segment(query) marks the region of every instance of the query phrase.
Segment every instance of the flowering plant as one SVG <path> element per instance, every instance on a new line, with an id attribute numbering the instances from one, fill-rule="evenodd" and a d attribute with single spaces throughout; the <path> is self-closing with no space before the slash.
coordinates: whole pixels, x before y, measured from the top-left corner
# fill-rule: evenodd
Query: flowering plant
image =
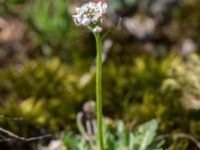
<path id="1" fill-rule="evenodd" d="M 96 103 L 97 125 L 97 146 L 98 150 L 124 150 L 122 149 L 129 150 L 127 149 L 134 150 L 144 150 L 150 145 L 153 140 L 157 126 L 157 121 L 152 121 L 148 123 L 140 128 L 138 133 L 144 133 L 143 135 L 138 134 L 138 136 L 135 136 L 131 133 L 126 133 L 124 129 L 121 133 L 117 133 L 119 136 L 115 142 L 116 137 L 107 131 L 105 133 L 105 123 L 104 125 L 104 129 L 102 128 L 103 124 L 102 119 L 102 40 L 109 30 L 101 37 L 100 32 L 102 32 L 102 28 L 101 26 L 103 22 L 103 16 L 106 14 L 107 10 L 107 3 L 103 1 L 101 1 L 96 3 L 92 2 L 85 3 L 81 7 L 77 7 L 75 10 L 76 14 L 73 17 L 75 24 L 79 26 L 84 26 L 90 29 L 94 35 L 96 43 L 96 49 L 97 53 L 96 62 Z M 81 148 L 86 147 L 87 150 L 90 149 L 84 140 L 82 139 L 84 141 L 77 141 L 77 143 L 82 143 Z M 65 145 L 69 145 L 69 141 L 74 137 L 72 135 L 64 140 L 67 144 Z M 128 146 L 127 143 L 124 146 L 123 141 L 125 141 L 124 137 L 127 137 L 126 141 L 128 141 Z M 120 124 L 119 123 L 119 128 L 122 124 L 124 123 Z M 93 144 L 91 144 L 91 147 L 93 147 Z M 148 132 L 146 135 L 146 131 Z M 88 143 L 92 143 L 91 141 Z"/>
<path id="2" fill-rule="evenodd" d="M 88 28 L 94 35 L 96 43 L 96 49 L 97 53 L 96 62 L 96 104 L 97 126 L 97 139 L 93 136 L 96 135 L 96 124 L 95 120 L 93 116 L 95 110 L 93 101 L 90 101 L 85 104 L 83 108 L 83 112 L 79 112 L 77 116 L 77 123 L 81 136 L 75 135 L 69 132 L 67 134 L 63 133 L 61 136 L 61 140 L 68 150 L 145 150 L 147 149 L 152 150 L 159 149 L 163 143 L 163 141 L 156 141 L 154 140 L 158 123 L 155 119 L 148 122 L 138 127 L 137 132 L 133 133 L 125 129 L 125 125 L 122 121 L 114 122 L 110 120 L 106 120 L 102 121 L 102 40 L 109 30 L 102 36 L 99 34 L 102 30 L 103 17 L 107 11 L 107 4 L 101 1 L 96 3 L 92 2 L 85 3 L 80 7 L 75 8 L 75 14 L 73 17 L 75 24 L 79 26 L 84 26 Z M 45 148 L 41 150 L 46 150 Z"/>
<path id="3" fill-rule="evenodd" d="M 98 132 L 97 130 L 98 142 L 98 146 L 99 150 L 104 150 L 103 139 L 102 119 L 102 72 L 102 39 L 100 35 L 100 33 L 102 30 L 101 23 L 102 25 L 103 20 L 103 16 L 106 14 L 107 10 L 107 3 L 103 2 L 96 2 L 98 3 L 90 2 L 87 3 L 84 3 L 81 7 L 77 7 L 75 10 L 76 14 L 72 16 L 76 25 L 81 26 L 79 25 L 85 26 L 90 29 L 93 33 L 95 37 L 96 43 L 97 56 L 96 59 L 96 106 L 97 122 L 97 126 Z"/>

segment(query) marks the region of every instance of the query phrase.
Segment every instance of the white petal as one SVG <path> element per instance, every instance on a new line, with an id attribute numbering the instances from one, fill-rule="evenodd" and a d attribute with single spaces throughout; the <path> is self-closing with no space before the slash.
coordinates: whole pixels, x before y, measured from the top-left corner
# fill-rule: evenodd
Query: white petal
<path id="1" fill-rule="evenodd" d="M 75 11 L 77 14 L 81 11 L 81 8 L 77 7 L 76 6 Z"/>
<path id="2" fill-rule="evenodd" d="M 102 8 L 103 13 L 105 14 L 107 11 L 107 3 L 103 3 Z"/>
<path id="3" fill-rule="evenodd" d="M 102 3 L 103 2 L 98 2 L 97 5 L 97 7 L 101 7 Z"/>
<path id="4" fill-rule="evenodd" d="M 91 21 L 89 20 L 91 19 L 85 18 L 84 18 L 81 23 L 85 26 L 89 25 Z"/>

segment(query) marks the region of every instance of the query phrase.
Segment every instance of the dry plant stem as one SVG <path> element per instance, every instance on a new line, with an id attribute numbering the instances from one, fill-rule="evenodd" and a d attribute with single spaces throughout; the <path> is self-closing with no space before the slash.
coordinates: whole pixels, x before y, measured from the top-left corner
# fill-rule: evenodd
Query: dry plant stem
<path id="1" fill-rule="evenodd" d="M 157 137 L 157 140 L 161 140 L 172 137 L 177 138 L 184 138 L 188 139 L 195 144 L 198 149 L 200 150 L 200 142 L 191 135 L 186 133 L 176 133 L 174 134 L 165 134 Z"/>
<path id="2" fill-rule="evenodd" d="M 97 127 L 98 145 L 98 149 L 100 150 L 104 150 L 103 140 L 103 136 L 102 121 L 102 40 L 99 34 L 100 33 L 94 33 L 95 38 L 96 42 L 96 49 L 97 53 L 96 60 L 96 103 L 97 119 Z"/>
<path id="3" fill-rule="evenodd" d="M 1 132 L 8 135 L 10 137 L 14 139 L 26 142 L 34 141 L 39 140 L 46 138 L 48 138 L 52 137 L 50 134 L 36 137 L 32 137 L 28 138 L 21 137 L 7 130 L 0 127 L 0 132 Z M 7 140 L 10 141 L 10 140 L 11 139 Z"/>

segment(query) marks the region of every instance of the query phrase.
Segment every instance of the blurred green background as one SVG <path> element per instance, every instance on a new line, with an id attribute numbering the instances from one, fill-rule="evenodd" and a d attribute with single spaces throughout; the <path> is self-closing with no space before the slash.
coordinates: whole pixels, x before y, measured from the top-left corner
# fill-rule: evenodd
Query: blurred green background
<path id="1" fill-rule="evenodd" d="M 104 45 L 103 83 L 103 99 L 104 115 L 113 119 L 122 118 L 129 126 L 133 120 L 137 120 L 137 124 L 155 118 L 159 119 L 159 135 L 171 133 L 188 133 L 200 141 L 200 58 L 199 54 L 200 38 L 200 10 L 199 0 L 108 0 L 109 12 L 105 19 L 104 30 L 108 29 L 115 25 L 121 17 L 121 25 L 108 35 L 105 40 Z M 72 19 L 73 10 L 75 6 L 80 5 L 81 1 L 57 0 L 2 0 L 0 3 L 0 117 L 0 126 L 20 135 L 25 137 L 29 136 L 40 135 L 46 133 L 57 133 L 65 129 L 71 129 L 76 130 L 75 118 L 77 113 L 82 110 L 82 105 L 89 100 L 95 100 L 95 85 L 94 62 L 96 53 L 94 40 L 92 34 L 86 29 L 75 26 Z M 172 139 L 165 146 L 172 150 L 196 150 L 195 146 L 187 139 Z M 15 121 L 11 118 L 23 118 Z"/>

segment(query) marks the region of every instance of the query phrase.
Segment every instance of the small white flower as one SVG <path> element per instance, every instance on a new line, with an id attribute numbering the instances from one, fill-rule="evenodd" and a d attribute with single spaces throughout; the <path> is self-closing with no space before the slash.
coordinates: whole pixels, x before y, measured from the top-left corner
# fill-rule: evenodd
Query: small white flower
<path id="1" fill-rule="evenodd" d="M 90 19 L 86 18 L 84 18 L 81 23 L 82 25 L 86 26 L 90 24 Z"/>
<path id="2" fill-rule="evenodd" d="M 102 30 L 102 28 L 98 26 L 94 27 L 96 28 L 93 28 L 93 32 L 96 33 L 100 33 Z"/>
<path id="3" fill-rule="evenodd" d="M 99 26 L 103 21 L 103 15 L 106 14 L 107 10 L 107 3 L 103 2 L 93 3 L 95 2 L 88 2 L 90 3 L 85 3 L 79 8 L 80 7 L 75 8 L 75 15 L 73 15 L 73 18 L 76 25 L 79 25 L 88 26 L 93 29 L 93 32 L 101 32 L 102 30 L 103 29 Z"/>

